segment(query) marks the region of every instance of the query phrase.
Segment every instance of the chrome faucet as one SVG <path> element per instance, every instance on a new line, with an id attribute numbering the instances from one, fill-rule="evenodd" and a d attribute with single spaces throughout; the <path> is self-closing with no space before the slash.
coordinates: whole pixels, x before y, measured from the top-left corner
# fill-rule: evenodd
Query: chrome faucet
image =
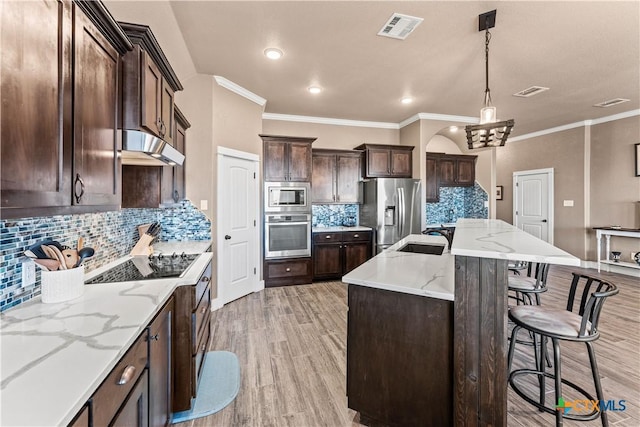
<path id="1" fill-rule="evenodd" d="M 448 245 L 448 249 L 451 250 L 452 243 L 453 239 L 453 234 L 449 229 L 445 228 L 428 228 L 424 230 L 423 229 L 422 234 L 438 233 L 447 239 Z"/>

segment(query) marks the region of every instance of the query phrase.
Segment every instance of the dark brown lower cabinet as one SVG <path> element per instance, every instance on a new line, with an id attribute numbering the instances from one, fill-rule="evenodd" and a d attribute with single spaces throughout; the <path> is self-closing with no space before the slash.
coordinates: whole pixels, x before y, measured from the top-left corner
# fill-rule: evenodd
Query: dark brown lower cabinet
<path id="1" fill-rule="evenodd" d="M 293 258 L 283 259 L 265 260 L 263 272 L 266 287 L 307 284 L 312 282 L 312 264 L 310 256 L 303 258 Z"/>
<path id="2" fill-rule="evenodd" d="M 135 387 L 118 413 L 110 425 L 110 427 L 145 427 L 149 426 L 148 412 L 149 396 L 149 382 L 148 384 L 149 375 L 146 369 L 138 381 Z"/>
<path id="3" fill-rule="evenodd" d="M 453 302 L 426 297 L 349 284 L 348 291 L 347 367 L 347 387 L 348 407 L 360 413 L 361 419 L 374 421 L 378 424 L 391 425 L 438 427 L 453 425 Z"/>
<path id="4" fill-rule="evenodd" d="M 196 397 L 197 386 L 200 376 L 203 361 L 210 342 L 211 291 L 212 267 L 210 263 L 195 285 L 178 287 L 174 293 L 174 301 L 175 305 L 173 323 L 172 349 L 173 383 L 172 411 L 177 412 L 191 409 L 192 399 Z"/>
<path id="5" fill-rule="evenodd" d="M 154 427 L 166 426 L 170 423 L 171 409 L 171 354 L 172 352 L 171 343 L 173 300 L 173 296 L 151 323 L 149 327 L 149 426 Z"/>
<path id="6" fill-rule="evenodd" d="M 69 425 L 69 427 L 88 427 L 90 426 L 89 419 L 89 407 L 85 406 L 78 414 L 75 418 Z"/>
<path id="7" fill-rule="evenodd" d="M 313 278 L 319 280 L 339 279 L 346 274 L 371 258 L 372 254 L 372 232 L 368 231 L 361 231 L 357 232 L 314 233 L 312 238 L 313 242 L 312 250 L 313 268 Z"/>

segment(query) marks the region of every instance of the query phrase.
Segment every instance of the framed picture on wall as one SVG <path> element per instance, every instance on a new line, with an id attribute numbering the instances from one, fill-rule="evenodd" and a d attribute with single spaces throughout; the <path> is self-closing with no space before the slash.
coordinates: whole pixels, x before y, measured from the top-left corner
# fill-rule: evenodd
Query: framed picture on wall
<path id="1" fill-rule="evenodd" d="M 635 144 L 635 175 L 636 177 L 640 176 L 640 143 L 636 143 L 638 144 Z"/>
<path id="2" fill-rule="evenodd" d="M 503 200 L 503 186 L 496 186 L 496 200 Z"/>

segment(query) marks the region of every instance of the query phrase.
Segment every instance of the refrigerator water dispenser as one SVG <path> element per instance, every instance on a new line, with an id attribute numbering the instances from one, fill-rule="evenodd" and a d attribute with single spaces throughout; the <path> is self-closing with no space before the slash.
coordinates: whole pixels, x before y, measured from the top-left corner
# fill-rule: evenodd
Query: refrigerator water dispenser
<path id="1" fill-rule="evenodd" d="M 384 213 L 384 225 L 387 226 L 394 226 L 395 224 L 395 211 L 396 207 L 394 206 L 387 206 Z"/>

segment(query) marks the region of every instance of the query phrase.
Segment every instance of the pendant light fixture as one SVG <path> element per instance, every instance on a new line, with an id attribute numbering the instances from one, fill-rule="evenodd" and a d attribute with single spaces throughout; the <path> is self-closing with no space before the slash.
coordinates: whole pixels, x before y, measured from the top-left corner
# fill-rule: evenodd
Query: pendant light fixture
<path id="1" fill-rule="evenodd" d="M 485 85 L 484 106 L 480 112 L 480 124 L 476 125 L 470 125 L 465 127 L 467 138 L 468 148 L 472 149 L 490 147 L 503 146 L 514 125 L 514 119 L 497 122 L 496 107 L 492 105 L 489 84 L 489 44 L 491 37 L 489 29 L 495 27 L 496 10 L 479 15 L 479 31 L 485 31 Z"/>

